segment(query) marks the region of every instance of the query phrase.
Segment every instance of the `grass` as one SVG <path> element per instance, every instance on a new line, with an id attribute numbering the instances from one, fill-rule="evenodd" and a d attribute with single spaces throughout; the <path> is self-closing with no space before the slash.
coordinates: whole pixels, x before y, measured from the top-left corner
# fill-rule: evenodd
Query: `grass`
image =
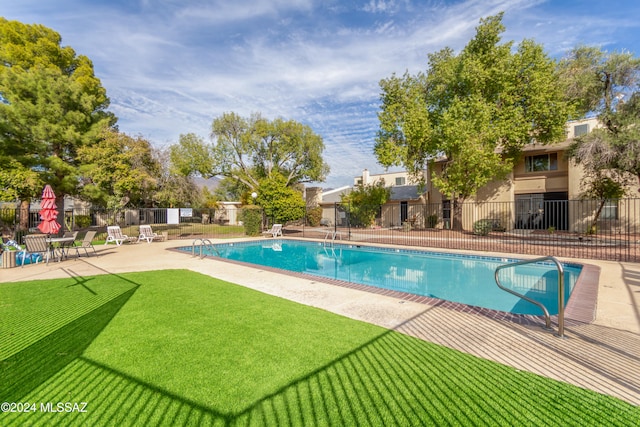
<path id="1" fill-rule="evenodd" d="M 168 232 L 170 237 L 175 236 L 194 235 L 237 236 L 241 236 L 245 235 L 244 227 L 240 225 L 222 225 L 210 223 L 206 224 L 198 223 L 189 223 L 186 222 L 174 225 L 164 224 L 153 224 L 153 231 L 160 234 L 164 231 Z M 132 236 L 138 236 L 140 228 L 136 225 L 122 226 L 123 233 Z"/>
<path id="2" fill-rule="evenodd" d="M 153 231 L 159 234 L 167 231 L 169 239 L 190 237 L 197 238 L 209 237 L 214 236 L 221 239 L 246 236 L 243 226 L 235 225 L 204 224 L 194 223 L 181 223 L 176 225 L 158 224 L 153 225 Z M 123 234 L 133 238 L 139 235 L 139 225 L 130 225 L 121 227 Z M 93 245 L 101 245 L 105 243 L 107 236 L 106 230 L 97 233 L 93 241 Z M 84 236 L 81 231 L 80 236 Z"/>
<path id="3" fill-rule="evenodd" d="M 167 231 L 169 239 L 184 238 L 190 236 L 194 238 L 210 237 L 214 236 L 221 239 L 228 238 L 241 237 L 245 236 L 245 231 L 243 226 L 239 225 L 222 225 L 210 223 L 206 224 L 196 223 L 181 223 L 176 225 L 162 224 L 152 224 L 153 231 L 159 234 Z M 139 234 L 139 225 L 121 226 L 122 233 L 130 237 L 137 237 Z M 100 231 L 96 235 L 93 241 L 93 245 L 101 245 L 105 243 L 107 236 L 107 231 Z M 80 237 L 82 237 L 84 232 L 80 232 Z"/>
<path id="4" fill-rule="evenodd" d="M 189 271 L 171 270 L 164 271 L 0 284 L 0 402 L 36 402 L 37 413 L 0 413 L 0 425 L 261 425 L 577 425 L 639 425 L 640 409 L 614 398 L 520 371 L 378 327 L 261 293 Z M 48 413 L 40 411 L 40 403 L 87 402 L 86 413 Z"/>

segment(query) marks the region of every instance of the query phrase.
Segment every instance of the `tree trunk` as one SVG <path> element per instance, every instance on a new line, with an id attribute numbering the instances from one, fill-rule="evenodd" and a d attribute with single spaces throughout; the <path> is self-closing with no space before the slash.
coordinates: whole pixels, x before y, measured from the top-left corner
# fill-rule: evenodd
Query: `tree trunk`
<path id="1" fill-rule="evenodd" d="M 453 212 L 452 225 L 452 229 L 458 231 L 463 231 L 463 213 L 462 211 L 463 203 L 465 199 L 460 197 L 456 197 L 453 201 Z"/>
<path id="2" fill-rule="evenodd" d="M 600 204 L 590 227 L 587 231 L 588 234 L 595 234 L 595 233 L 597 229 L 597 224 L 599 217 L 606 202 L 607 201 L 603 199 Z"/>
<path id="3" fill-rule="evenodd" d="M 23 230 L 28 230 L 29 226 L 30 201 L 31 200 L 23 200 L 20 202 L 19 215 L 19 223 L 17 229 L 18 231 Z M 21 243 L 23 242 L 18 242 Z"/>

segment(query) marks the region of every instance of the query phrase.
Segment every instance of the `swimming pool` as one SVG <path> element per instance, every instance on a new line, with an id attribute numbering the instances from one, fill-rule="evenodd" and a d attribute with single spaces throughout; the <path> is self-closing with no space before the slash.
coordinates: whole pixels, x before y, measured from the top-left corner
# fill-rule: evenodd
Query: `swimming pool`
<path id="1" fill-rule="evenodd" d="M 340 244 L 329 246 L 316 242 L 283 239 L 215 244 L 215 250 L 203 248 L 205 255 L 311 275 L 429 297 L 516 314 L 542 315 L 540 308 L 498 288 L 494 278 L 495 268 L 506 263 L 518 261 L 514 259 L 402 249 Z M 503 285 L 544 304 L 552 315 L 558 313 L 557 288 L 558 274 L 554 263 L 536 263 L 503 270 L 500 274 L 500 280 Z M 563 264 L 565 277 L 565 295 L 567 301 L 583 267 L 576 264 Z M 191 252 L 192 247 L 188 245 L 177 250 Z"/>

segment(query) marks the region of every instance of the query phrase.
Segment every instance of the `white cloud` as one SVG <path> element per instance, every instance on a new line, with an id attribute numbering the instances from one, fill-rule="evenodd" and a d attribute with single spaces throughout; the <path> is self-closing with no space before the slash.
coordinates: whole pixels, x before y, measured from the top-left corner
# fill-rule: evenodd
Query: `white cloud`
<path id="1" fill-rule="evenodd" d="M 212 23 L 225 23 L 243 21 L 265 16 L 277 16 L 281 14 L 293 11 L 307 11 L 312 8 L 313 2 L 306 0 L 255 0 L 236 2 L 232 2 L 225 0 L 220 0 L 213 2 L 201 2 L 196 5 L 188 4 L 176 14 L 176 17 L 185 20 L 203 20 Z"/>
<path id="2" fill-rule="evenodd" d="M 177 141 L 179 134 L 194 132 L 206 138 L 213 118 L 229 110 L 245 115 L 258 111 L 271 118 L 281 116 L 308 124 L 325 139 L 325 156 L 332 169 L 327 185 L 334 187 L 350 183 L 365 167 L 374 172 L 381 172 L 372 152 L 377 126 L 378 82 L 394 73 L 417 72 L 427 69 L 427 54 L 447 46 L 460 50 L 473 35 L 480 18 L 506 11 L 504 20 L 507 30 L 503 40 L 533 38 L 556 56 L 580 42 L 614 47 L 623 33 L 637 44 L 637 13 L 564 8 L 556 2 L 537 0 L 485 0 L 447 1 L 371 0 L 351 3 L 334 0 L 252 0 L 248 2 L 161 0 L 143 0 L 124 4 L 107 1 L 58 0 L 54 5 L 37 0 L 1 1 L 6 17 L 28 23 L 39 22 L 61 33 L 64 43 L 91 58 L 112 102 L 112 111 L 118 116 L 121 130 L 135 135 L 142 134 L 161 146 Z M 629 0 L 626 7 L 637 12 L 639 7 Z"/>
<path id="3" fill-rule="evenodd" d="M 374 13 L 392 13 L 397 10 L 399 6 L 397 4 L 394 0 L 370 0 L 363 8 L 364 11 Z"/>

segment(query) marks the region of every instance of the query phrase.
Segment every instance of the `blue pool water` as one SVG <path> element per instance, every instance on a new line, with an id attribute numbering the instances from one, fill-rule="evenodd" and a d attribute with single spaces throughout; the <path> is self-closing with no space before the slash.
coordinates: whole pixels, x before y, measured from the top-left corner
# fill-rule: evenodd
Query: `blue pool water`
<path id="1" fill-rule="evenodd" d="M 347 244 L 337 244 L 332 247 L 316 242 L 289 240 L 258 241 L 216 244 L 216 251 L 204 250 L 208 255 L 296 272 L 430 297 L 517 314 L 543 315 L 542 311 L 536 306 L 497 288 L 494 277 L 494 270 L 501 265 L 519 260 L 491 257 L 372 247 Z M 552 315 L 558 313 L 557 288 L 558 274 L 554 263 L 538 263 L 501 270 L 500 280 L 503 285 L 544 304 Z M 563 264 L 565 275 L 565 293 L 567 301 L 581 270 L 581 265 Z M 182 251 L 191 252 L 192 247 L 181 247 Z"/>

